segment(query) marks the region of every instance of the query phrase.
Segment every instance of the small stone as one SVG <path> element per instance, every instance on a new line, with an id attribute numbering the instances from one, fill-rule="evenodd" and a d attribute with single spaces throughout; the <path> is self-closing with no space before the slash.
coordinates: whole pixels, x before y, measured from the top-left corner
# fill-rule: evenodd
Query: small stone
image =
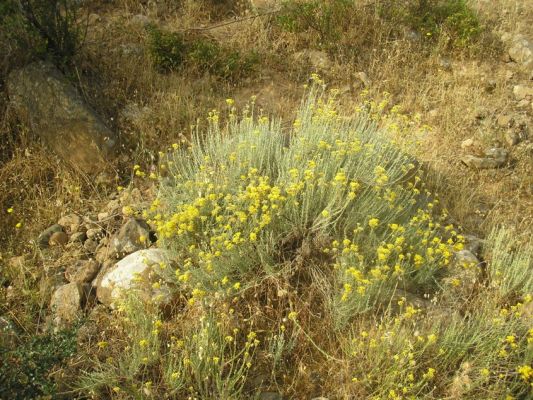
<path id="1" fill-rule="evenodd" d="M 67 244 L 69 239 L 67 234 L 64 232 L 54 232 L 50 237 L 49 241 L 49 245 L 52 246 L 63 246 Z"/>
<path id="2" fill-rule="evenodd" d="M 514 120 L 512 116 L 508 115 L 500 115 L 497 119 L 497 125 L 503 128 L 507 128 L 511 127 L 514 123 Z"/>
<path id="3" fill-rule="evenodd" d="M 533 97 L 533 88 L 523 85 L 515 85 L 513 88 L 513 93 L 515 97 L 516 100 L 519 101 L 523 100 L 529 97 Z"/>
<path id="4" fill-rule="evenodd" d="M 39 247 L 39 248 L 43 249 L 48 247 L 49 246 L 49 242 L 52 235 L 53 234 L 57 232 L 63 232 L 63 228 L 60 224 L 55 224 L 48 228 L 39 235 L 37 240 Z"/>
<path id="5" fill-rule="evenodd" d="M 59 219 L 58 224 L 64 227 L 67 231 L 68 232 L 73 233 L 78 231 L 83 221 L 81 217 L 75 214 L 69 214 L 65 216 L 64 216 Z"/>
<path id="6" fill-rule="evenodd" d="M 510 146 L 514 146 L 520 143 L 520 135 L 515 131 L 507 131 L 505 134 L 505 139 L 506 143 Z"/>
<path id="7" fill-rule="evenodd" d="M 465 150 L 469 148 L 474 145 L 474 140 L 471 138 L 470 138 L 463 141 L 462 140 L 461 147 L 464 151 Z"/>
<path id="8" fill-rule="evenodd" d="M 100 265 L 97 261 L 90 259 L 92 260 L 78 260 L 78 261 L 66 268 L 65 275 L 66 279 L 70 282 L 76 282 L 81 284 L 86 283 L 90 283 L 97 275 L 100 270 Z"/>
<path id="9" fill-rule="evenodd" d="M 86 232 L 74 232 L 70 237 L 69 241 L 72 243 L 84 243 L 87 238 Z"/>
<path id="10" fill-rule="evenodd" d="M 470 155 L 463 156 L 461 160 L 463 163 L 472 168 L 483 169 L 491 169 L 500 168 L 504 166 L 507 162 L 508 158 L 508 151 L 502 148 L 492 148 L 484 151 L 486 157 L 481 157 Z"/>
<path id="11" fill-rule="evenodd" d="M 526 67 L 533 66 L 533 44 L 522 35 L 516 35 L 513 39 L 511 46 L 509 50 L 509 55 L 511 59 L 521 65 Z"/>
<path id="12" fill-rule="evenodd" d="M 92 228 L 87 230 L 86 234 L 89 239 L 99 240 L 100 239 L 104 236 L 104 233 L 102 228 L 98 227 L 99 228 Z"/>
<path id="13" fill-rule="evenodd" d="M 88 238 L 84 243 L 84 247 L 86 251 L 90 253 L 94 253 L 95 252 L 98 245 L 98 242 L 93 239 Z"/>

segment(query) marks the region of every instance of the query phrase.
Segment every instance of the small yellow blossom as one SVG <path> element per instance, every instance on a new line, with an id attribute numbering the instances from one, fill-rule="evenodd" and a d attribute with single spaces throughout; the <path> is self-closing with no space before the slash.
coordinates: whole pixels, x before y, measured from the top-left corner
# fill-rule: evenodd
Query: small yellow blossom
<path id="1" fill-rule="evenodd" d="M 375 228 L 379 225 L 379 221 L 380 222 L 378 218 L 371 218 L 368 222 L 368 224 L 371 228 Z"/>

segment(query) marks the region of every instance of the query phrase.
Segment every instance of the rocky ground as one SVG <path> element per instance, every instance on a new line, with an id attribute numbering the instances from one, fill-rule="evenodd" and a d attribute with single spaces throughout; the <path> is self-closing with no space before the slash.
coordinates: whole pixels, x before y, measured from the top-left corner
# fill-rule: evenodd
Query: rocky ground
<path id="1" fill-rule="evenodd" d="M 162 264 L 171 264 L 170 255 L 157 247 L 156 229 L 143 213 L 157 196 L 159 176 L 166 176 L 156 153 L 189 136 L 189 127 L 214 107 L 222 108 L 230 96 L 241 107 L 254 95 L 257 107 L 290 120 L 302 93 L 302 86 L 312 72 L 321 74 L 329 86 L 339 88 L 339 103 L 348 109 L 361 102 L 359 95 L 362 91 L 379 100 L 385 90 L 392 93 L 391 103 L 402 105 L 408 114 L 431 127 L 421 141 L 417 157 L 427 171 L 426 180 L 450 210 L 451 218 L 468 233 L 467 248 L 455 253 L 456 264 L 483 264 L 483 239 L 497 226 L 508 225 L 523 242 L 529 241 L 533 232 L 533 35 L 527 19 L 533 12 L 525 1 L 519 13 L 508 3 L 497 6 L 507 11 L 494 34 L 501 47 L 498 58 L 477 56 L 473 60 L 462 54 L 431 54 L 423 63 L 425 70 L 422 82 L 405 81 L 409 68 L 399 68 L 398 75 L 386 80 L 393 69 L 380 54 L 381 65 L 345 59 L 334 53 L 300 44 L 306 40 L 283 32 L 273 42 L 266 29 L 268 17 L 248 18 L 255 14 L 275 13 L 280 4 L 274 1 L 253 1 L 246 14 L 234 10 L 218 20 L 202 8 L 188 1 L 188 9 L 165 16 L 157 7 L 128 5 L 117 10 L 103 2 L 90 13 L 88 42 L 79 62 L 79 77 L 73 81 L 49 63 L 37 62 L 11 72 L 6 81 L 9 114 L 16 115 L 18 132 L 23 125 L 37 140 L 15 151 L 1 168 L 6 187 L 0 197 L 4 215 L 0 261 L 5 273 L 1 293 L 0 342 L 9 343 L 26 325 L 37 331 L 68 329 L 84 318 L 88 322 L 77 332 L 79 346 L 95 340 L 94 330 L 116 309 L 122 291 L 142 283 L 141 292 L 148 298 L 157 298 L 163 307 L 176 301 L 173 286 L 152 272 Z M 231 46 L 242 37 L 245 44 L 255 43 L 269 50 L 257 74 L 237 82 L 221 83 L 207 74 L 159 74 L 146 68 L 147 53 L 143 29 L 153 22 L 170 29 L 181 23 L 188 28 L 201 22 L 201 28 L 212 27 L 208 35 Z M 20 300 L 35 297 L 23 291 L 40 292 L 30 319 L 37 315 L 40 323 L 30 325 L 17 315 L 22 308 Z M 266 389 L 258 396 L 262 400 L 283 398 L 280 390 Z M 403 52 L 422 39 L 414 32 L 402 40 Z M 18 175 L 28 187 L 29 200 L 17 184 Z M 491 12 L 491 2 L 475 2 L 480 10 Z M 471 281 L 471 289 L 478 284 L 477 277 L 465 275 L 460 280 Z M 277 53 L 290 56 L 284 60 L 268 58 Z M 54 160 L 49 165 L 40 162 L 36 155 Z M 55 182 L 44 189 L 37 188 L 44 182 Z M 25 178 L 37 170 L 39 178 Z M 521 20 L 514 28 L 511 17 Z"/>

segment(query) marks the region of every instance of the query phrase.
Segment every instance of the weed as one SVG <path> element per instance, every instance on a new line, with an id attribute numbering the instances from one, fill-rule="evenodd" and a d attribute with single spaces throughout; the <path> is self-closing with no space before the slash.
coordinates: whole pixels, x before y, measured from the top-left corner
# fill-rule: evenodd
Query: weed
<path id="1" fill-rule="evenodd" d="M 0 348 L 0 356 L 2 360 L 0 367 L 0 394 L 1 398 L 20 399 L 37 398 L 41 396 L 53 396 L 57 389 L 57 383 L 50 379 L 49 375 L 53 368 L 60 367 L 64 360 L 76 354 L 76 328 L 71 330 L 63 331 L 56 334 L 47 334 L 39 336 L 34 336 L 17 345 L 16 348 Z"/>

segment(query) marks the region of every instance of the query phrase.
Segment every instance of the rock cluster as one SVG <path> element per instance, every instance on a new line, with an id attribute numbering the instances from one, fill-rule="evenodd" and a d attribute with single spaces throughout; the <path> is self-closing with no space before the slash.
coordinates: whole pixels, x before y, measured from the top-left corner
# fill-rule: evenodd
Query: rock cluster
<path id="1" fill-rule="evenodd" d="M 134 198 L 140 197 L 140 193 L 134 193 L 126 192 L 119 198 L 113 199 L 95 216 L 82 216 L 74 213 L 65 215 L 39 235 L 36 241 L 38 246 L 44 251 L 58 249 L 62 252 L 69 252 L 76 256 L 64 269 L 63 283 L 55 289 L 50 304 L 55 326 L 62 327 L 70 325 L 80 317 L 84 309 L 98 302 L 115 309 L 126 294 L 135 290 L 135 295 L 146 301 L 155 301 L 161 304 L 170 301 L 170 288 L 159 272 L 172 262 L 166 251 L 154 247 L 155 235 L 147 222 L 131 213 L 131 209 L 127 204 Z"/>

